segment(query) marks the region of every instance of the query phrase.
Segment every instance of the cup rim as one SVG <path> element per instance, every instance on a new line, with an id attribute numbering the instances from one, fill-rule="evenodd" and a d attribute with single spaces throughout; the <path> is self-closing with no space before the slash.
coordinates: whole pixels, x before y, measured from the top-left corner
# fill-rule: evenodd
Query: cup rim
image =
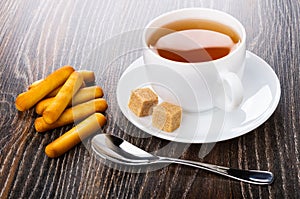
<path id="1" fill-rule="evenodd" d="M 237 53 L 240 49 L 244 48 L 246 41 L 246 33 L 245 28 L 239 20 L 233 16 L 228 13 L 216 9 L 206 8 L 182 8 L 184 9 L 179 9 L 170 11 L 160 15 L 151 20 L 146 26 L 143 32 L 142 38 L 142 42 L 144 46 L 145 49 L 158 58 L 171 63 L 179 65 L 184 65 L 184 66 L 196 64 L 199 65 L 211 64 L 212 63 L 216 64 L 225 60 L 229 59 Z M 227 55 L 218 59 L 209 61 L 201 62 L 191 62 L 185 63 L 187 62 L 181 62 L 170 60 L 160 56 L 152 51 L 147 44 L 146 39 L 147 30 L 150 28 L 158 28 L 156 27 L 151 27 L 152 24 L 158 20 L 172 14 L 180 12 L 188 12 L 191 11 L 207 11 L 217 13 L 224 15 L 228 17 L 236 23 L 239 27 L 242 34 L 240 35 L 241 37 L 241 41 L 235 49 Z"/>

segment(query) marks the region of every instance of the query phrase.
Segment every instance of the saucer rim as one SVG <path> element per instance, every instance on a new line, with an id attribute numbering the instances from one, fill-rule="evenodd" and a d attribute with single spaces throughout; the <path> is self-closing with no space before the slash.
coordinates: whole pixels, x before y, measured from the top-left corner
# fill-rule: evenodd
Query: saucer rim
<path id="1" fill-rule="evenodd" d="M 183 143 L 197 144 L 208 143 L 219 142 L 239 137 L 248 133 L 259 127 L 261 125 L 268 120 L 274 112 L 278 105 L 280 100 L 281 92 L 280 82 L 277 75 L 271 66 L 267 62 L 257 55 L 249 51 L 246 51 L 246 60 L 252 57 L 264 67 L 273 77 L 275 89 L 275 94 L 272 99 L 272 102 L 268 108 L 260 115 L 254 120 L 248 124 L 234 127 L 228 129 L 230 132 L 235 128 L 243 126 L 245 127 L 238 133 L 230 134 L 225 136 L 221 136 L 213 140 L 207 140 L 191 138 L 186 138 L 170 137 L 169 133 L 167 134 L 163 133 L 150 133 L 151 130 L 147 129 L 146 127 L 142 127 L 134 121 L 132 121 L 126 112 L 122 109 L 120 105 L 119 100 L 117 100 L 118 105 L 123 115 L 127 118 L 130 123 L 146 133 L 153 136 L 170 141 L 178 142 Z M 142 56 L 132 62 L 125 70 L 121 76 L 119 80 L 120 81 L 122 77 L 135 68 L 136 63 L 143 59 Z M 196 114 L 194 113 L 184 112 L 183 114 Z M 214 111 L 217 109 L 215 108 L 209 111 Z M 119 81 L 118 83 L 117 89 L 118 91 L 119 85 Z M 197 114 L 203 114 L 202 112 Z M 117 90 L 116 93 L 118 95 Z"/>

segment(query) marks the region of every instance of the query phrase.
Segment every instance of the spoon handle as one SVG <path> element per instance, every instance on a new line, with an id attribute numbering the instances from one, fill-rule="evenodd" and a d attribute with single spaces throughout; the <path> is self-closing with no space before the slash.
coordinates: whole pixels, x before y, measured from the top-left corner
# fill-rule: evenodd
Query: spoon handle
<path id="1" fill-rule="evenodd" d="M 259 185 L 268 185 L 272 183 L 274 179 L 274 177 L 272 173 L 267 171 L 253 170 L 246 170 L 236 169 L 220 166 L 204 163 L 186 160 L 170 158 L 161 157 L 160 161 L 165 162 L 163 161 L 174 163 L 190 166 L 202 169 L 209 171 L 238 180 L 249 183 Z"/>

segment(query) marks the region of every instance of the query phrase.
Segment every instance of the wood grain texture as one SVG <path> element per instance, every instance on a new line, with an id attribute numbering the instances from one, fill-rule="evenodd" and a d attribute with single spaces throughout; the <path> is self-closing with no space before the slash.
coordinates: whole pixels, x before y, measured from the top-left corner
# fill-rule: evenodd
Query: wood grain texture
<path id="1" fill-rule="evenodd" d="M 45 0 L 41 1 L 35 0 L 1 0 L 0 5 L 0 198 L 300 198 L 300 119 L 299 85 L 300 73 L 299 69 L 300 61 L 300 2 L 292 0 L 283 1 L 277 0 L 248 0 L 236 1 L 232 0 L 194 1 L 170 0 L 158 1 L 142 0 L 123 1 Z M 113 90 L 124 68 L 141 55 L 140 34 L 143 27 L 153 18 L 168 11 L 186 7 L 208 7 L 225 11 L 236 17 L 244 24 L 247 34 L 247 49 L 257 54 L 270 64 L 280 79 L 282 91 L 279 106 L 269 120 L 253 131 L 241 137 L 217 143 L 211 152 L 202 159 L 199 155 L 201 144 L 186 145 L 174 142 L 168 154 L 174 156 L 180 153 L 182 158 L 208 162 L 214 164 L 247 169 L 260 169 L 273 171 L 276 177 L 272 186 L 255 186 L 227 179 L 204 171 L 177 165 L 172 165 L 153 171 L 137 173 L 132 170 L 122 171 L 116 166 L 99 160 L 89 152 L 90 138 L 58 159 L 49 159 L 44 152 L 45 146 L 72 126 L 66 126 L 44 134 L 39 134 L 34 130 L 33 123 L 37 115 L 32 110 L 21 113 L 15 109 L 14 102 L 17 95 L 25 90 L 30 83 L 42 78 L 59 67 L 68 64 L 77 69 L 86 69 L 95 71 L 97 84 L 103 87 L 106 98 L 110 106 L 107 112 L 108 123 L 102 132 L 118 135 L 148 151 L 154 151 L 171 144 L 167 141 L 146 135 L 118 116 Z"/>

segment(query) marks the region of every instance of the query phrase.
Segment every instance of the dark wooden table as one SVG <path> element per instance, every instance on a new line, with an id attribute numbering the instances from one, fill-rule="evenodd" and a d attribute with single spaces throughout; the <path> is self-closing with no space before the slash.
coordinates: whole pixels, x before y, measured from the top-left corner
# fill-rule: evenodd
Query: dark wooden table
<path id="1" fill-rule="evenodd" d="M 1 0 L 0 5 L 0 158 L 0 198 L 300 198 L 300 121 L 299 83 L 300 71 L 300 2 L 293 0 L 282 1 L 276 0 L 246 0 L 238 1 L 232 0 L 194 1 L 172 0 L 156 1 L 144 0 L 102 1 L 92 0 L 88 1 L 78 0 Z M 186 7 L 208 7 L 228 12 L 237 18 L 244 24 L 247 34 L 247 48 L 267 61 L 277 74 L 281 83 L 282 92 L 279 104 L 273 115 L 260 127 L 240 137 L 217 143 L 205 157 L 198 157 L 202 144 L 190 144 L 180 157 L 182 158 L 245 169 L 259 169 L 272 171 L 275 175 L 275 182 L 269 186 L 249 185 L 200 170 L 180 165 L 170 165 L 161 169 L 136 172 L 130 169 L 125 171 L 115 166 L 99 160 L 89 152 L 91 137 L 61 157 L 54 159 L 48 158 L 44 152 L 45 146 L 60 135 L 67 131 L 71 126 L 67 126 L 42 134 L 36 132 L 33 125 L 36 115 L 34 110 L 19 112 L 15 109 L 14 102 L 17 95 L 25 91 L 30 83 L 44 77 L 55 69 L 67 64 L 71 65 L 78 69 L 86 69 L 95 71 L 97 84 L 103 87 L 106 98 L 110 106 L 106 113 L 108 121 L 102 132 L 118 135 L 148 151 L 154 151 L 171 143 L 167 141 L 144 134 L 121 119 L 114 98 L 114 90 L 117 81 L 125 67 L 141 55 L 140 34 L 143 27 L 153 18 L 165 12 Z M 179 143 L 173 143 L 174 149 L 169 151 L 169 155 L 174 155 L 177 147 L 187 146 Z M 138 132 L 130 136 L 125 132 Z"/>

